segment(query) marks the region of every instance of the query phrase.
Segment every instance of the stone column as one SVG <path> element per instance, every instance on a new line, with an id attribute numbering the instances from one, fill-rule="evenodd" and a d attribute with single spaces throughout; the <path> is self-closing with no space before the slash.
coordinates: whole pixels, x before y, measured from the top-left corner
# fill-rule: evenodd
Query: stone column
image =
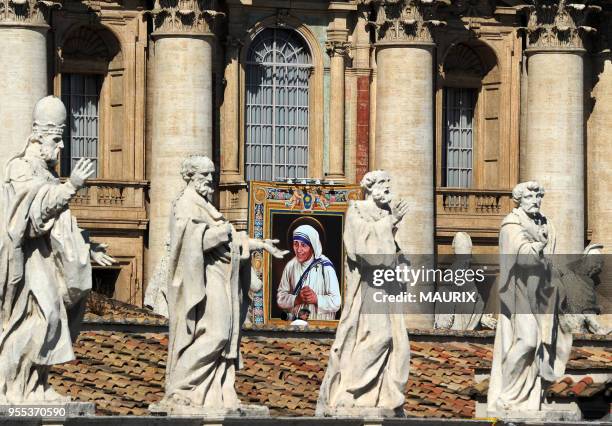
<path id="1" fill-rule="evenodd" d="M 592 242 L 604 245 L 604 253 L 608 254 L 612 253 L 612 145 L 611 141 L 612 93 L 612 11 L 611 9 L 601 21 L 597 56 L 594 55 L 592 73 L 594 85 L 591 96 L 594 100 L 593 109 L 589 118 L 588 127 L 587 181 L 589 214 L 588 221 L 588 228 L 592 230 Z M 602 314 L 599 320 L 600 324 L 612 329 L 612 263 L 606 259 L 603 270 L 599 277 L 601 284 L 597 287 L 598 295 L 598 302 L 602 307 Z"/>
<path id="2" fill-rule="evenodd" d="M 612 145 L 611 141 L 612 111 L 612 11 L 606 17 L 601 27 L 602 33 L 599 38 L 599 53 L 593 57 L 593 74 L 594 86 L 591 95 L 594 100 L 593 109 L 589 118 L 587 171 L 588 177 L 587 181 L 589 205 L 589 228 L 593 230 L 592 238 L 593 242 L 604 244 L 605 253 L 612 253 Z M 607 266 L 612 270 L 612 265 Z"/>
<path id="3" fill-rule="evenodd" d="M 400 247 L 406 254 L 425 254 L 430 255 L 434 253 L 434 175 L 435 163 L 434 154 L 433 55 L 434 45 L 430 28 L 442 23 L 431 19 L 434 13 L 435 1 L 427 0 L 403 0 L 396 2 L 382 2 L 378 5 L 376 26 L 377 30 L 377 64 L 375 166 L 391 173 L 394 194 L 410 202 L 410 212 L 398 230 Z"/>
<path id="4" fill-rule="evenodd" d="M 330 57 L 330 91 L 331 95 L 330 99 L 329 130 L 330 143 L 329 152 L 329 171 L 326 177 L 330 179 L 345 179 L 345 77 L 345 57 L 349 52 L 350 46 L 348 42 L 339 40 L 331 40 L 326 43 L 327 52 Z M 340 36 L 346 40 L 346 31 Z"/>
<path id="5" fill-rule="evenodd" d="M 376 101 L 375 168 L 386 170 L 391 174 L 394 195 L 409 202 L 409 212 L 401 223 L 397 233 L 397 240 L 402 252 L 408 255 L 415 267 L 431 267 L 435 248 L 434 174 L 435 167 L 434 146 L 433 62 L 435 46 L 432 35 L 432 28 L 443 23 L 434 19 L 436 0 L 401 0 L 396 2 L 378 2 L 376 26 L 377 30 L 376 57 L 377 68 Z M 428 328 L 433 326 L 433 306 L 421 305 L 414 308 L 406 318 L 407 326 L 413 328 Z M 432 287 L 416 286 L 414 290 L 427 291 Z"/>
<path id="6" fill-rule="evenodd" d="M 27 138 L 31 130 L 31 118 L 35 103 L 43 97 L 48 95 L 47 54 L 46 34 L 48 29 L 46 19 L 54 3 L 31 0 L 0 0 L 0 80 L 2 87 L 0 91 L 0 115 L 2 122 L 0 129 L 1 156 L 0 171 L 4 175 L 5 162 L 12 156 L 24 149 Z"/>
<path id="7" fill-rule="evenodd" d="M 543 204 L 543 212 L 554 222 L 557 232 L 557 253 L 581 253 L 585 245 L 584 130 L 584 50 L 581 38 L 583 30 L 588 28 L 581 26 L 588 14 L 600 8 L 574 4 L 560 0 L 556 2 L 535 1 L 533 6 L 529 6 L 528 43 L 526 53 L 528 60 L 527 137 L 521 149 L 520 181 L 536 180 L 544 186 L 546 193 Z"/>
<path id="8" fill-rule="evenodd" d="M 213 23 L 219 13 L 212 10 L 202 10 L 202 1 L 176 0 L 168 3 L 157 0 L 153 11 L 154 21 L 153 35 L 155 54 L 152 70 L 155 75 L 152 81 L 154 85 L 151 90 L 152 99 L 151 146 L 151 173 L 149 245 L 147 255 L 147 277 L 151 277 L 162 255 L 168 231 L 168 218 L 173 201 L 185 185 L 179 173 L 182 160 L 188 155 L 199 154 L 213 157 L 212 110 L 212 75 Z"/>

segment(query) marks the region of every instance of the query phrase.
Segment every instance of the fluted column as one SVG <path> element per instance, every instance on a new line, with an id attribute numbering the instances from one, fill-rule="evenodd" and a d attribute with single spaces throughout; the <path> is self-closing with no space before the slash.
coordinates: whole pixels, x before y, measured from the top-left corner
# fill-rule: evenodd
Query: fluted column
<path id="1" fill-rule="evenodd" d="M 557 232 L 557 253 L 581 253 L 585 244 L 584 132 L 584 49 L 582 39 L 583 34 L 593 29 L 582 25 L 589 14 L 600 8 L 583 4 L 567 4 L 564 0 L 554 1 L 535 1 L 527 10 L 529 17 L 527 30 L 528 44 L 527 54 L 528 60 L 527 138 L 521 150 L 523 156 L 520 160 L 520 177 L 522 181 L 537 180 L 544 186 L 546 193 L 542 210 L 554 222 Z"/>
<path id="2" fill-rule="evenodd" d="M 434 149 L 433 60 L 434 46 L 432 28 L 443 23 L 434 19 L 436 0 L 401 0 L 392 2 L 384 1 L 375 3 L 377 7 L 376 29 L 377 33 L 376 54 L 377 66 L 375 160 L 376 168 L 387 170 L 391 174 L 393 194 L 409 202 L 409 212 L 401 223 L 397 233 L 398 244 L 403 252 L 410 256 L 414 266 L 431 266 L 434 249 Z M 406 319 L 407 327 L 425 328 L 433 326 L 433 307 L 423 305 L 415 308 Z M 428 291 L 422 287 L 416 290 Z"/>
<path id="3" fill-rule="evenodd" d="M 330 90 L 331 94 L 330 101 L 330 116 L 329 135 L 330 139 L 329 158 L 329 171 L 326 176 L 331 179 L 345 179 L 345 66 L 345 58 L 349 52 L 350 46 L 348 42 L 339 40 L 331 40 L 326 43 L 327 52 L 330 57 Z"/>
<path id="4" fill-rule="evenodd" d="M 43 97 L 48 95 L 47 58 L 46 34 L 49 27 L 46 21 L 51 7 L 59 4 L 51 2 L 41 2 L 33 0 L 0 0 L 0 85 L 0 115 L 2 122 L 0 129 L 0 152 L 3 160 L 0 160 L 0 171 L 3 175 L 6 160 L 23 149 L 27 138 L 31 130 L 31 118 L 35 103 Z"/>
<path id="5" fill-rule="evenodd" d="M 376 50 L 377 54 L 376 123 L 375 157 L 376 167 L 391 172 L 394 193 L 409 202 L 410 212 L 398 230 L 398 240 L 403 252 L 413 254 L 434 254 L 434 164 L 433 118 L 434 114 L 433 97 L 433 51 L 435 46 L 432 37 L 431 28 L 442 23 L 433 19 L 436 2 L 431 0 L 402 0 L 394 2 L 377 2 L 377 18 L 376 25 L 377 37 Z"/>
<path id="6" fill-rule="evenodd" d="M 220 14 L 214 10 L 217 2 L 200 0 L 157 0 L 153 11 L 154 21 L 153 37 L 155 53 L 153 67 L 154 77 L 152 91 L 152 121 L 151 174 L 149 245 L 147 255 L 147 277 L 151 276 L 162 254 L 168 230 L 168 218 L 172 202 L 184 186 L 180 173 L 180 164 L 186 156 L 193 154 L 213 155 L 212 115 L 212 72 L 213 26 L 215 20 Z"/>

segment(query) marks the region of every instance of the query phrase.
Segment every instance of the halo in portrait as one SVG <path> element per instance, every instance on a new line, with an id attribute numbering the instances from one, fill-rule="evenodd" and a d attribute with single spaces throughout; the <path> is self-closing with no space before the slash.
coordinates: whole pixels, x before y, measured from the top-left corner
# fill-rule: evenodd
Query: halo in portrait
<path id="1" fill-rule="evenodd" d="M 287 243 L 287 247 L 292 248 L 293 244 L 293 233 L 296 228 L 302 225 L 310 225 L 317 231 L 324 253 L 326 248 L 326 234 L 325 229 L 319 220 L 311 216 L 301 216 L 293 221 L 290 225 L 288 229 L 286 239 Z"/>

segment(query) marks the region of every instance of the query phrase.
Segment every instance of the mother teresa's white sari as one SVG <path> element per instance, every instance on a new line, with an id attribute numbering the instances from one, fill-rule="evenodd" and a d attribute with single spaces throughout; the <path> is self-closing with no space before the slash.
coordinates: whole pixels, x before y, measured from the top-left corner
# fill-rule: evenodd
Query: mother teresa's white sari
<path id="1" fill-rule="evenodd" d="M 323 254 L 318 232 L 311 225 L 301 225 L 295 229 L 293 237 L 310 245 L 314 253 L 307 261 L 300 263 L 295 256 L 285 267 L 277 293 L 277 303 L 280 308 L 292 313 L 296 316 L 301 308 L 307 308 L 310 312 L 310 320 L 334 320 L 336 315 L 341 306 L 341 298 L 338 279 L 332 262 Z M 317 304 L 294 304 L 299 292 L 298 286 L 301 279 L 301 288 L 310 287 L 317 296 Z"/>
<path id="2" fill-rule="evenodd" d="M 309 270 L 307 275 L 302 282 L 303 287 L 309 287 L 317 294 L 318 304 L 306 304 L 294 306 L 296 297 L 293 293 L 302 275 L 310 266 L 315 261 L 314 256 L 304 263 L 300 263 L 295 257 L 289 261 L 284 270 L 278 290 L 277 297 L 277 302 L 279 307 L 288 311 L 297 316 L 298 311 L 302 308 L 306 308 L 311 312 L 309 320 L 334 320 L 336 313 L 340 308 L 341 304 L 341 298 L 339 288 L 339 283 L 333 265 L 326 256 L 321 256 L 320 261 Z"/>

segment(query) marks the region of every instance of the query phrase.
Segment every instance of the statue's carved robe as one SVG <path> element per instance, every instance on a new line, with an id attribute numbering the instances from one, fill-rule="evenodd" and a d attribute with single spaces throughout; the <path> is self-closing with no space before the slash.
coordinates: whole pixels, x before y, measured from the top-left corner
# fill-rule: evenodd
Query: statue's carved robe
<path id="1" fill-rule="evenodd" d="M 563 296 L 558 285 L 558 279 L 552 258 L 555 248 L 555 233 L 553 225 L 541 216 L 538 224 L 520 209 L 514 209 L 502 222 L 499 239 L 500 253 L 500 310 L 495 339 L 492 368 L 488 394 L 488 411 L 492 414 L 508 411 L 531 411 L 540 409 L 542 398 L 542 380 L 553 382 L 563 375 L 571 350 L 573 336 L 563 330 L 559 322 L 559 309 Z M 542 257 L 534 247 L 539 229 L 545 226 L 548 230 L 548 241 Z"/>
<path id="2" fill-rule="evenodd" d="M 187 187 L 173 205 L 171 217 L 171 238 L 168 262 L 169 344 L 166 380 L 166 399 L 170 404 L 178 402 L 197 407 L 208 407 L 212 409 L 238 409 L 239 403 L 234 387 L 235 371 L 240 365 L 239 340 L 240 328 L 246 314 L 248 291 L 251 283 L 248 239 L 245 233 L 233 231 L 231 242 L 219 245 L 218 235 L 211 231 L 214 227 L 227 223 L 223 216 L 191 187 Z"/>
<path id="3" fill-rule="evenodd" d="M 76 337 L 84 307 L 84 299 L 91 287 L 91 273 L 89 243 L 67 206 L 75 191 L 70 184 L 61 184 L 40 158 L 21 157 L 11 161 L 7 167 L 7 182 L 3 184 L 0 196 L 0 321 L 0 398 L 12 402 L 50 400 L 56 395 L 47 383 L 48 366 L 74 360 L 71 336 Z"/>
<path id="4" fill-rule="evenodd" d="M 363 314 L 362 288 L 370 284 L 367 269 L 387 266 L 384 259 L 394 258 L 398 250 L 395 240 L 393 221 L 389 212 L 380 209 L 371 201 L 354 201 L 347 211 L 344 239 L 347 257 L 347 281 L 345 301 L 335 339 L 331 349 L 327 369 L 320 391 L 317 407 L 317 415 L 333 414 L 336 409 L 366 407 L 400 411 L 405 399 L 404 389 L 408 379 L 410 350 L 407 332 L 402 314 Z M 373 265 L 377 260 L 383 263 Z"/>

